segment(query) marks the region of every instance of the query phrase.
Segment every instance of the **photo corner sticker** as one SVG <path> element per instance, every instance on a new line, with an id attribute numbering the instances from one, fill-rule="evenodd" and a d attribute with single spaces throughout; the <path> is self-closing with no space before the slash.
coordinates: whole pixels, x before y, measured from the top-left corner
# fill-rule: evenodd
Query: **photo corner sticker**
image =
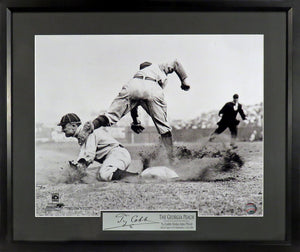
<path id="1" fill-rule="evenodd" d="M 196 226 L 197 212 L 102 212 L 102 231 L 119 231 L 123 230 L 130 231 L 196 231 Z"/>

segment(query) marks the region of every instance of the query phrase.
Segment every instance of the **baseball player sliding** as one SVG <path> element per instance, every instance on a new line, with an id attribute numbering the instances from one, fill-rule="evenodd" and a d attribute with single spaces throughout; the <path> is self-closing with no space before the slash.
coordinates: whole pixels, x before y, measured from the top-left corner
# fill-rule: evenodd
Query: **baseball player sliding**
<path id="1" fill-rule="evenodd" d="M 175 72 L 179 78 L 181 83 L 181 88 L 185 91 L 189 90 L 190 88 L 186 81 L 187 75 L 182 65 L 176 60 L 163 64 L 154 64 L 147 62 L 140 64 L 140 69 L 127 84 L 124 85 L 118 95 L 113 101 L 107 112 L 101 115 L 100 115 L 91 122 L 86 123 L 78 135 L 80 144 L 84 144 L 86 139 L 89 135 L 94 130 L 102 126 L 110 126 L 116 123 L 130 111 L 133 122 L 130 128 L 137 133 L 141 133 L 144 128 L 138 118 L 138 114 L 137 110 L 138 106 L 142 106 L 145 111 L 149 114 L 153 121 L 159 134 L 160 134 L 162 142 L 166 149 L 170 161 L 173 162 L 173 143 L 171 131 L 171 127 L 167 119 L 167 104 L 164 98 L 164 94 L 163 90 L 167 83 L 167 75 Z"/>
<path id="2" fill-rule="evenodd" d="M 88 166 L 95 160 L 102 164 L 97 172 L 97 179 L 104 181 L 119 180 L 125 177 L 139 175 L 136 173 L 131 173 L 126 171 L 129 166 L 131 162 L 131 158 L 129 152 L 121 144 L 102 129 L 97 129 L 92 132 L 81 146 L 80 152 L 78 157 L 77 162 L 70 162 L 70 165 L 77 169 L 80 173 L 84 174 Z M 66 137 L 73 137 L 78 138 L 78 136 L 82 130 L 81 120 L 75 113 L 69 113 L 64 115 L 58 125 L 62 127 L 62 131 L 64 132 Z"/>

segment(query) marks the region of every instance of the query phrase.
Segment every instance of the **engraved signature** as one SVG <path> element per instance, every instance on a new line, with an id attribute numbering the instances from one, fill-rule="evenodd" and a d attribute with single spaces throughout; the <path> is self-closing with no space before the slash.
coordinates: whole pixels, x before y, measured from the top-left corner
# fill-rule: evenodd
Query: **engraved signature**
<path id="1" fill-rule="evenodd" d="M 105 230 L 109 229 L 113 229 L 123 227 L 128 227 L 133 228 L 133 226 L 140 225 L 145 225 L 159 223 L 161 222 L 157 222 L 153 221 L 147 216 L 137 214 L 131 215 L 124 213 L 119 213 L 115 215 L 117 225 L 118 223 L 119 225 L 107 228 L 105 228 Z"/>

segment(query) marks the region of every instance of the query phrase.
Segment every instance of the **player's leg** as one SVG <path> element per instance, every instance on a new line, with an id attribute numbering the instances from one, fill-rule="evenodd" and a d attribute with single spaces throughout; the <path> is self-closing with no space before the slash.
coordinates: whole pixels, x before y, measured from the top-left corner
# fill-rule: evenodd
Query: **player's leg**
<path id="1" fill-rule="evenodd" d="M 237 137 L 237 126 L 235 125 L 230 125 L 229 128 L 231 133 L 231 137 L 234 139 L 238 138 Z"/>
<path id="2" fill-rule="evenodd" d="M 172 135 L 171 131 L 172 129 L 167 119 L 167 105 L 164 99 L 163 92 L 162 94 L 162 90 L 159 86 L 160 90 L 158 90 L 157 94 L 149 99 L 140 104 L 142 105 L 142 106 L 145 110 L 151 117 L 155 125 L 157 130 L 161 137 L 161 140 L 167 152 L 168 157 L 171 162 L 173 162 L 174 158 L 173 149 L 173 142 Z"/>
<path id="3" fill-rule="evenodd" d="M 89 135 L 93 130 L 98 128 L 101 127 L 110 126 L 116 123 L 125 115 L 130 111 L 131 103 L 129 98 L 128 85 L 124 85 L 122 89 L 119 93 L 117 97 L 114 99 L 107 112 L 103 114 L 100 115 L 91 122 L 86 122 L 83 127 L 82 131 L 79 133 L 78 137 L 78 141 L 81 146 L 86 140 Z"/>
<path id="4" fill-rule="evenodd" d="M 171 131 L 169 131 L 167 132 L 159 135 L 161 136 L 161 140 L 163 144 L 166 149 L 168 157 L 171 163 L 172 162 L 174 161 L 173 144 L 173 140 Z"/>
<path id="5" fill-rule="evenodd" d="M 225 131 L 228 126 L 226 123 L 222 123 L 222 122 L 218 124 L 218 128 L 211 134 L 210 135 L 208 141 L 210 142 L 214 140 L 216 136 L 217 135 L 218 135 Z"/>
<path id="6" fill-rule="evenodd" d="M 129 153 L 125 148 L 121 147 L 117 147 L 117 148 L 112 149 L 107 155 L 100 168 L 97 174 L 97 179 L 100 180 L 105 181 L 118 180 L 128 176 L 135 176 L 139 174 L 135 173 L 131 173 L 126 170 L 129 166 L 131 162 L 131 158 Z"/>
<path id="7" fill-rule="evenodd" d="M 125 85 L 119 93 L 117 97 L 114 99 L 106 113 L 104 115 L 108 120 L 108 122 L 109 126 L 113 125 L 116 123 L 124 116 L 130 111 L 132 104 L 131 106 L 130 99 L 130 95 L 128 91 L 128 85 Z"/>
<path id="8" fill-rule="evenodd" d="M 138 105 L 139 100 L 143 99 L 146 94 L 146 97 L 149 92 L 148 88 L 149 89 L 148 85 L 145 85 L 144 80 L 136 79 L 132 79 L 125 85 L 124 85 L 122 89 L 112 103 L 109 108 L 105 115 L 108 119 L 109 123 L 110 126 L 116 123 L 124 116 L 135 107 Z"/>
<path id="9" fill-rule="evenodd" d="M 233 124 L 232 124 L 228 126 L 230 127 L 229 128 L 231 133 L 231 145 L 233 148 L 237 148 L 236 142 L 237 136 L 237 125 Z"/>

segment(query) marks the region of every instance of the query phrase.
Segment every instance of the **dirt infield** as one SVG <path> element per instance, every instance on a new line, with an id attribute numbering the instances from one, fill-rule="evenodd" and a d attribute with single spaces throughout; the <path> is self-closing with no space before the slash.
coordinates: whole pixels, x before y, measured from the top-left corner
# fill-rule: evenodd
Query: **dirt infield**
<path id="1" fill-rule="evenodd" d="M 263 215 L 263 169 L 262 142 L 238 142 L 238 149 L 233 152 L 227 153 L 227 149 L 219 143 L 210 143 L 207 149 L 201 149 L 200 144 L 192 144 L 178 145 L 177 152 L 177 160 L 172 168 L 181 177 L 176 181 L 163 181 L 156 179 L 149 180 L 139 179 L 134 181 L 98 182 L 95 178 L 95 173 L 97 169 L 97 164 L 88 169 L 89 173 L 83 184 L 77 181 L 67 181 L 66 178 L 70 177 L 70 172 L 67 168 L 67 161 L 75 159 L 79 149 L 76 143 L 66 143 L 62 144 L 52 143 L 46 143 L 38 144 L 36 150 L 36 216 L 100 216 L 102 210 L 196 210 L 200 216 L 249 216 L 245 210 L 245 204 L 254 203 L 257 207 L 257 212 L 250 216 Z M 154 153 L 156 146 L 136 145 L 126 146 L 132 156 L 133 160 L 130 171 L 140 171 L 143 167 L 143 153 Z M 54 192 L 59 194 L 60 207 L 52 207 L 51 202 L 51 196 Z M 157 158 L 150 165 L 165 165 L 166 160 Z M 224 164 L 231 162 L 235 157 L 237 161 L 229 165 L 229 169 L 224 171 Z M 240 166 L 237 158 L 234 153 L 241 158 L 240 162 L 244 162 Z"/>

